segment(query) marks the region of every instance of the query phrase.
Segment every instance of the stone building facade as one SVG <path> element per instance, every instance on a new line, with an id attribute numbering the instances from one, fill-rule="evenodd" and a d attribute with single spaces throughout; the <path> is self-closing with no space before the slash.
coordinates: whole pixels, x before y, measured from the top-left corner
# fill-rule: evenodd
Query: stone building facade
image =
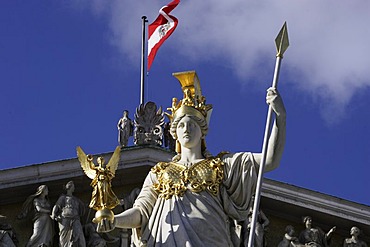
<path id="1" fill-rule="evenodd" d="M 349 237 L 349 233 L 352 226 L 358 226 L 362 231 L 360 238 L 370 246 L 370 207 L 320 193 L 269 179 L 265 179 L 262 188 L 261 208 L 270 222 L 266 234 L 267 246 L 277 246 L 284 236 L 286 225 L 294 226 L 297 236 L 304 228 L 302 217 L 308 215 L 312 217 L 314 225 L 328 231 L 333 225 L 337 227 L 330 246 L 343 246 L 344 239 Z M 38 186 L 44 184 L 49 187 L 49 199 L 53 205 L 63 191 L 63 185 L 72 179 L 76 188 L 74 195 L 81 199 L 87 206 L 90 200 L 92 189 L 90 185 L 91 180 L 85 176 L 77 158 L 69 159 L 4 170 L 0 170 L 0 215 L 5 215 L 16 233 L 18 240 L 18 246 L 24 246 L 32 233 L 32 219 L 20 220 L 16 219 L 21 210 L 23 203 L 29 195 L 33 194 Z M 147 145 L 143 146 L 122 147 L 121 152 L 121 159 L 112 186 L 117 196 L 122 199 L 129 195 L 134 188 L 140 188 L 149 170 L 159 161 L 169 161 L 173 155 L 172 151 L 156 146 Z M 111 235 L 117 239 L 107 246 L 129 246 L 128 231 L 116 229 Z M 90 222 L 95 212 L 86 208 L 86 213 L 82 218 L 82 223 Z M 102 156 L 108 161 L 112 153 L 102 153 L 93 156 Z M 114 210 L 115 214 L 123 211 L 123 206 L 117 206 Z"/>

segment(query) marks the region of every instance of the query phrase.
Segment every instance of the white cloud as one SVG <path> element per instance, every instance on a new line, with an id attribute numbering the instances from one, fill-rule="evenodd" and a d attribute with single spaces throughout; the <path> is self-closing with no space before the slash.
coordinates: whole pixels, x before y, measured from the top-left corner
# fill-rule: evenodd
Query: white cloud
<path id="1" fill-rule="evenodd" d="M 319 98 L 324 105 L 323 114 L 329 123 L 333 118 L 340 116 L 340 111 L 333 111 L 333 108 L 344 109 L 348 104 L 357 91 L 370 86 L 370 30 L 368 26 L 370 19 L 370 2 L 366 0 L 352 1 L 330 1 L 310 0 L 296 1 L 292 0 L 270 1 L 230 0 L 217 2 L 210 0 L 195 1 L 183 0 L 173 13 L 180 21 L 178 28 L 172 38 L 177 42 L 171 42 L 178 54 L 194 62 L 204 62 L 214 58 L 221 58 L 224 64 L 234 69 L 235 74 L 246 80 L 257 76 L 251 72 L 258 71 L 258 65 L 262 64 L 266 58 L 275 52 L 274 40 L 283 23 L 287 21 L 290 40 L 291 45 L 286 53 L 286 57 L 284 65 L 288 67 L 291 82 L 297 85 L 299 89 L 309 92 L 315 98 Z M 147 15 L 149 20 L 154 20 L 158 14 L 159 8 L 169 2 L 163 1 L 116 1 L 110 2 L 109 11 L 104 11 L 110 18 L 110 28 L 112 44 L 116 45 L 123 55 L 133 60 L 138 60 L 141 41 L 141 16 Z M 95 13 L 100 13 L 99 9 L 107 10 L 102 1 L 97 0 L 90 2 Z M 327 113 L 329 112 L 336 112 L 336 117 Z"/>

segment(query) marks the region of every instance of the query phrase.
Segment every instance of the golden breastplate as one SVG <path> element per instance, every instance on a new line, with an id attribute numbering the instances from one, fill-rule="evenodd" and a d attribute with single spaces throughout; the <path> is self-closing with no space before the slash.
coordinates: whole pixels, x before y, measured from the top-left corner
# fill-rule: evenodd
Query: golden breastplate
<path id="1" fill-rule="evenodd" d="M 208 158 L 201 161 L 189 167 L 173 162 L 160 162 L 150 170 L 157 175 L 158 183 L 153 184 L 153 188 L 158 192 L 160 197 L 167 199 L 171 198 L 174 195 L 183 196 L 186 190 L 189 189 L 194 192 L 208 191 L 215 196 L 218 194 L 220 184 L 223 178 L 223 166 L 224 164 L 221 160 L 223 153 L 216 157 Z"/>

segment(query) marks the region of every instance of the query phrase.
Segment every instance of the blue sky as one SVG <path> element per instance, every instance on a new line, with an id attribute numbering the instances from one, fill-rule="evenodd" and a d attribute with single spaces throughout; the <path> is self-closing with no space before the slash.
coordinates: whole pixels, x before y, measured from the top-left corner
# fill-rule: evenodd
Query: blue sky
<path id="1" fill-rule="evenodd" d="M 280 168 L 265 175 L 269 178 L 360 203 L 370 205 L 368 186 L 370 158 L 370 97 L 370 56 L 370 31 L 368 27 L 370 6 L 368 1 L 343 2 L 329 1 L 295 1 L 289 0 L 266 2 L 234 0 L 215 3 L 211 0 L 195 1 L 184 1 L 171 13 L 179 19 L 179 27 L 159 51 L 147 78 L 146 101 L 152 101 L 165 109 L 170 106 L 172 97 L 182 97 L 178 81 L 170 74 L 181 71 L 196 70 L 207 102 L 214 106 L 207 142 L 210 151 L 215 154 L 224 150 L 261 152 L 267 109 L 264 98 L 266 89 L 271 85 L 276 55 L 274 40 L 283 23 L 287 21 L 291 46 L 286 51 L 280 75 L 279 88 L 287 108 L 287 141 Z M 0 5 L 0 70 L 1 88 L 0 153 L 1 157 L 0 170 L 76 157 L 75 148 L 81 145 L 85 152 L 94 154 L 113 151 L 117 143 L 116 124 L 125 109 L 129 110 L 131 119 L 140 102 L 140 64 L 141 16 L 146 15 L 151 22 L 155 19 L 160 7 L 169 2 L 163 1 L 80 1 L 3 1 Z"/>

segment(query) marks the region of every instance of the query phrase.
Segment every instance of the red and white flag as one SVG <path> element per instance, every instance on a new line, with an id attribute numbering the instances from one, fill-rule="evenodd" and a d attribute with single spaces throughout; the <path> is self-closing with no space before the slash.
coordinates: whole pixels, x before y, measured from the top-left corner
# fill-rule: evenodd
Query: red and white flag
<path id="1" fill-rule="evenodd" d="M 147 70 L 149 70 L 157 52 L 159 48 L 163 43 L 174 31 L 177 26 L 178 22 L 177 18 L 168 14 L 179 4 L 180 0 L 174 0 L 167 5 L 162 7 L 159 11 L 159 15 L 155 21 L 148 26 L 148 63 Z"/>

